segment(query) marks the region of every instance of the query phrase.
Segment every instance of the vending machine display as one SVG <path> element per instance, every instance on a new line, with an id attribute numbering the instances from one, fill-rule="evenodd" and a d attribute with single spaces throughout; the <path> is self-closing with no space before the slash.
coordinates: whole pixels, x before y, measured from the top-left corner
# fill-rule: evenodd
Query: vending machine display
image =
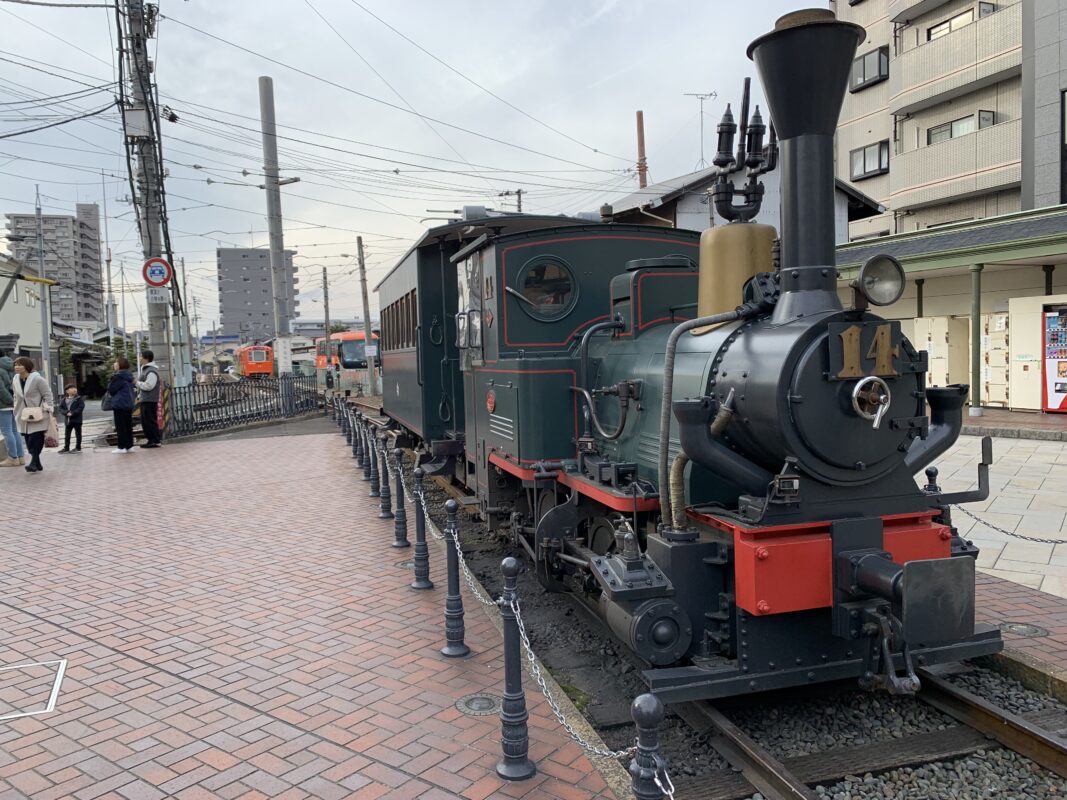
<path id="1" fill-rule="evenodd" d="M 1067 412 L 1067 308 L 1044 312 L 1043 398 L 1043 409 L 1047 412 Z"/>

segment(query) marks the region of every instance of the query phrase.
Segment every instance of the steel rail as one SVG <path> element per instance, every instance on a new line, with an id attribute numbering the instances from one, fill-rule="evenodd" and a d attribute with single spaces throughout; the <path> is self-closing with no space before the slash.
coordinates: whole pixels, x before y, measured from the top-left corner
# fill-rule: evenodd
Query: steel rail
<path id="1" fill-rule="evenodd" d="M 968 691 L 947 681 L 925 669 L 919 669 L 922 686 L 918 698 L 959 721 L 991 737 L 1001 744 L 1041 765 L 1062 777 L 1067 777 L 1067 740 L 1034 725 L 1022 717 L 1007 711 Z"/>
<path id="2" fill-rule="evenodd" d="M 680 704 L 676 707 L 683 719 L 697 730 L 701 718 L 711 726 L 709 744 L 735 768 L 739 770 L 745 779 L 768 800 L 820 800 L 820 796 L 765 748 L 757 743 L 709 702 L 692 702 Z"/>

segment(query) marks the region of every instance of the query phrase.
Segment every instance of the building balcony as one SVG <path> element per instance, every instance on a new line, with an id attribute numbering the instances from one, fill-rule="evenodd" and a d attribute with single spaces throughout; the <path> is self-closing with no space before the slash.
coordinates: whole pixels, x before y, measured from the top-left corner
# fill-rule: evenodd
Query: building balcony
<path id="1" fill-rule="evenodd" d="M 1015 3 L 945 35 L 902 53 L 890 62 L 889 91 L 889 111 L 895 115 L 905 115 L 977 90 L 1021 73 L 1022 3 Z"/>
<path id="2" fill-rule="evenodd" d="M 889 0 L 887 10 L 890 21 L 894 23 L 905 23 L 940 6 L 947 4 L 950 0 Z"/>
<path id="3" fill-rule="evenodd" d="M 894 156 L 890 161 L 890 206 L 897 211 L 942 203 L 1010 188 L 1021 184 L 1021 119 L 987 127 L 972 133 Z"/>

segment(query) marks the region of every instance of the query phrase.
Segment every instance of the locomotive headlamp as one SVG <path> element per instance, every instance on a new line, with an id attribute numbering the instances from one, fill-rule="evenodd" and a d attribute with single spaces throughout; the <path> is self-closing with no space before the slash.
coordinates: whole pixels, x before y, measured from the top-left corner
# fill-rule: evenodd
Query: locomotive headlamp
<path id="1" fill-rule="evenodd" d="M 889 255 L 881 254 L 869 258 L 860 269 L 858 278 L 852 285 L 871 305 L 884 306 L 894 303 L 902 296 L 906 282 L 904 270 L 896 259 Z"/>

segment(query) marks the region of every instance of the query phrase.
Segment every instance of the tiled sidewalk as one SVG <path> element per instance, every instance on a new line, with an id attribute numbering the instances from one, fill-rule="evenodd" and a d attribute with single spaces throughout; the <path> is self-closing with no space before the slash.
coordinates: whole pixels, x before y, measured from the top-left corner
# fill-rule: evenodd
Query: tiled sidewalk
<path id="1" fill-rule="evenodd" d="M 1060 597 L 1067 596 L 1067 443 L 1027 439 L 993 438 L 994 461 L 990 471 L 991 494 L 988 500 L 965 506 L 984 521 L 1015 534 L 1064 542 L 1060 544 L 1032 542 L 1008 536 L 957 511 L 953 513 L 953 520 L 962 534 L 982 548 L 977 566 L 985 572 Z M 938 481 L 946 491 L 964 490 L 975 484 L 977 463 L 980 457 L 980 437 L 963 436 L 937 465 L 940 471 Z"/>
<path id="2" fill-rule="evenodd" d="M 466 639 L 476 654 L 462 661 L 441 658 L 444 578 L 439 552 L 431 552 L 435 592 L 408 591 L 411 571 L 396 565 L 411 552 L 391 550 L 392 524 L 379 521 L 347 450 L 335 432 L 315 435 L 201 441 L 118 457 L 104 450 L 62 457 L 46 452 L 44 473 L 34 476 L 13 469 L 0 472 L 6 515 L 0 530 L 0 666 L 66 659 L 67 669 L 54 712 L 0 722 L 0 798 L 365 798 L 524 797 L 584 800 L 612 796 L 596 771 L 550 716 L 542 697 L 530 690 L 532 754 L 540 773 L 531 781 L 505 785 L 493 772 L 500 751 L 498 718 L 464 716 L 453 703 L 471 692 L 503 690 L 499 633 L 469 600 Z M 45 706 L 50 682 L 46 667 L 0 672 L 0 715 Z"/>

